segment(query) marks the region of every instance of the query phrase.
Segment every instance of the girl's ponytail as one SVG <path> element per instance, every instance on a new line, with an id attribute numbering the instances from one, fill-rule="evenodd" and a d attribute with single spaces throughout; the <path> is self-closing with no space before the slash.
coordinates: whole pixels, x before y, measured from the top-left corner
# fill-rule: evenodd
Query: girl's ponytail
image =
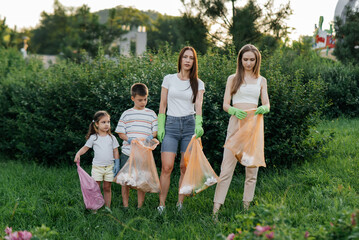
<path id="1" fill-rule="evenodd" d="M 86 135 L 86 140 L 88 140 L 92 134 L 97 134 L 97 128 L 96 123 L 98 123 L 103 116 L 107 116 L 110 117 L 110 115 L 105 111 L 99 111 L 94 114 L 92 122 L 90 123 L 88 133 Z"/>
<path id="2" fill-rule="evenodd" d="M 95 122 L 93 119 L 89 126 L 88 132 L 85 137 L 87 141 L 89 139 L 92 134 L 96 134 L 97 133 L 96 128 Z"/>

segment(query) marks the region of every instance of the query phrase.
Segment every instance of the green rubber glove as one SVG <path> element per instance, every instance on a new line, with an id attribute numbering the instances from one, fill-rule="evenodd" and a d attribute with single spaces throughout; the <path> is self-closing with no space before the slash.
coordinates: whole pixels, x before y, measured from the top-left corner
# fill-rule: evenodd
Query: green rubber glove
<path id="1" fill-rule="evenodd" d="M 195 130 L 196 138 L 197 138 L 201 137 L 204 133 L 203 127 L 202 126 L 203 120 L 202 116 L 198 115 L 196 115 L 195 120 Z"/>
<path id="2" fill-rule="evenodd" d="M 166 115 L 162 113 L 158 115 L 158 126 L 157 139 L 161 142 L 162 142 L 165 135 L 165 127 Z"/>
<path id="3" fill-rule="evenodd" d="M 237 108 L 231 107 L 228 109 L 228 113 L 231 115 L 235 115 L 237 118 L 242 120 L 243 119 L 247 116 L 247 113 L 244 111 Z"/>
<path id="4" fill-rule="evenodd" d="M 260 114 L 265 114 L 269 112 L 270 111 L 268 107 L 269 106 L 263 105 L 259 107 L 258 107 L 255 113 L 255 115 Z"/>

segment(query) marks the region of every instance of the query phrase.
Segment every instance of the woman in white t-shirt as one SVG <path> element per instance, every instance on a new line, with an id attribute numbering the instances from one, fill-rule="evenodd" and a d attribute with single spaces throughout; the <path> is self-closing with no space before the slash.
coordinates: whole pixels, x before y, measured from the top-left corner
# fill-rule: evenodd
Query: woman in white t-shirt
<path id="1" fill-rule="evenodd" d="M 157 209 L 161 215 L 164 210 L 167 194 L 169 189 L 171 173 L 173 169 L 175 158 L 179 143 L 180 143 L 181 160 L 180 164 L 181 172 L 179 183 L 180 186 L 186 170 L 184 163 L 184 153 L 193 135 L 196 134 L 197 138 L 202 136 L 204 132 L 202 126 L 202 108 L 204 89 L 204 83 L 198 77 L 198 68 L 197 55 L 195 49 L 187 46 L 183 48 L 180 52 L 178 60 L 178 72 L 174 74 L 165 75 L 162 85 L 161 98 L 158 119 L 158 132 L 157 136 L 160 142 L 162 142 L 161 149 L 161 155 L 162 167 L 160 179 L 161 189 L 160 196 L 160 203 Z M 181 211 L 184 195 L 178 194 L 177 210 Z M 167 120 L 165 113 L 167 108 Z"/>

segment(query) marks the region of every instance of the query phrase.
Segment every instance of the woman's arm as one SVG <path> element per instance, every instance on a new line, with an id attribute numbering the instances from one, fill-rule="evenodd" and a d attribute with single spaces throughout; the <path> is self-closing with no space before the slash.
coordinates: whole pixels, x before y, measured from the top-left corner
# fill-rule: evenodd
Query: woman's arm
<path id="1" fill-rule="evenodd" d="M 261 99 L 262 105 L 266 105 L 268 108 L 269 110 L 270 108 L 270 104 L 268 95 L 267 86 L 267 81 L 263 76 L 261 84 Z"/>
<path id="2" fill-rule="evenodd" d="M 230 75 L 227 80 L 227 82 L 224 96 L 223 103 L 223 110 L 227 112 L 228 112 L 228 109 L 232 106 L 230 105 L 231 99 L 231 89 L 234 76 L 235 75 Z"/>
<path id="3" fill-rule="evenodd" d="M 163 87 L 162 86 L 161 93 L 161 97 L 160 101 L 159 114 L 165 114 L 167 106 L 168 89 Z"/>
<path id="4" fill-rule="evenodd" d="M 157 137 L 160 142 L 162 142 L 165 135 L 165 121 L 166 117 L 165 115 L 167 104 L 168 93 L 168 89 L 164 87 L 162 87 L 161 91 L 161 95 L 159 111 L 158 118 L 158 128 Z"/>
<path id="5" fill-rule="evenodd" d="M 198 115 L 202 116 L 202 110 L 203 100 L 204 90 L 199 90 L 197 94 L 195 103 L 195 107 L 196 115 Z"/>

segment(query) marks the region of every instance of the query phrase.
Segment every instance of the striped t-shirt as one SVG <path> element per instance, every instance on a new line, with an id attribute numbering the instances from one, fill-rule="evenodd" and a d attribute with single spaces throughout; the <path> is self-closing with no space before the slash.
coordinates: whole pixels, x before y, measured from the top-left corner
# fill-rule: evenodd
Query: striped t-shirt
<path id="1" fill-rule="evenodd" d="M 152 110 L 146 108 L 142 110 L 137 110 L 132 108 L 123 112 L 115 130 L 116 133 L 122 133 L 126 134 L 128 138 L 146 138 L 154 132 L 156 132 L 158 128 L 157 123 L 157 117 L 156 113 Z M 122 149 L 122 153 L 123 153 L 129 156 L 131 150 L 130 145 L 127 141 L 123 141 Z"/>

